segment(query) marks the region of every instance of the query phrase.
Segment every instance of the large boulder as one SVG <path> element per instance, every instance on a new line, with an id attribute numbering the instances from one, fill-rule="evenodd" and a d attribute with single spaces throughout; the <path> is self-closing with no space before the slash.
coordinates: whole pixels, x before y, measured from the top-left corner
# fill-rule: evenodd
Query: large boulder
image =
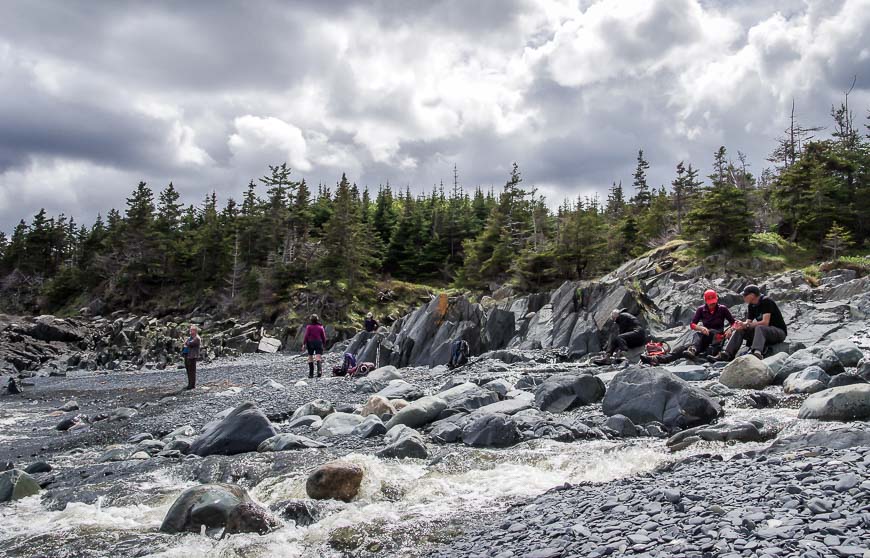
<path id="1" fill-rule="evenodd" d="M 354 428 L 351 434 L 361 438 L 368 438 L 385 434 L 387 430 L 385 426 L 379 417 L 374 415 L 368 415 L 362 423 L 360 423 Z"/>
<path id="2" fill-rule="evenodd" d="M 16 500 L 37 494 L 40 490 L 40 487 L 36 480 L 27 473 L 18 469 L 11 469 L 0 473 L 0 502 L 7 502 Z"/>
<path id="3" fill-rule="evenodd" d="M 161 525 L 160 532 L 175 533 L 189 532 L 200 533 L 203 526 L 207 529 L 217 529 L 227 527 L 228 532 L 258 532 L 263 534 L 277 527 L 279 523 L 267 511 L 254 503 L 244 489 L 237 485 L 217 483 L 195 486 L 186 490 L 178 497 L 170 508 Z"/>
<path id="4" fill-rule="evenodd" d="M 858 363 L 864 356 L 862 351 L 856 344 L 849 340 L 845 339 L 836 340 L 829 344 L 829 348 L 832 350 L 844 367 L 856 367 Z"/>
<path id="5" fill-rule="evenodd" d="M 621 414 L 629 418 L 636 424 L 644 424 L 655 421 L 663 424 L 669 428 L 677 427 L 686 428 L 708 423 L 722 414 L 721 406 L 706 393 L 660 368 L 629 368 L 615 376 L 609 385 L 603 401 L 603 412 L 609 416 Z"/>
<path id="6" fill-rule="evenodd" d="M 768 367 L 770 371 L 772 378 L 775 378 L 785 361 L 789 358 L 790 354 L 786 352 L 778 352 L 769 357 L 765 358 L 762 362 L 764 362 Z"/>
<path id="7" fill-rule="evenodd" d="M 856 373 L 861 377 L 866 380 L 870 381 L 870 358 L 864 357 L 859 362 L 857 365 Z"/>
<path id="8" fill-rule="evenodd" d="M 316 399 L 296 409 L 291 417 L 291 420 L 304 416 L 315 415 L 324 418 L 335 412 L 334 405 L 329 401 L 322 399 Z"/>
<path id="9" fill-rule="evenodd" d="M 719 382 L 728 387 L 736 389 L 762 389 L 768 386 L 773 382 L 774 376 L 766 363 L 751 355 L 744 355 L 737 358 L 727 364 L 720 375 Z"/>
<path id="10" fill-rule="evenodd" d="M 48 315 L 38 317 L 35 324 L 27 330 L 27 334 L 36 339 L 49 342 L 77 343 L 84 340 L 86 336 L 85 331 L 67 320 L 58 319 L 53 316 Z"/>
<path id="11" fill-rule="evenodd" d="M 492 391 L 470 382 L 466 382 L 437 393 L 437 397 L 444 400 L 447 404 L 447 408 L 460 409 L 471 411 L 498 401 L 500 396 Z"/>
<path id="12" fill-rule="evenodd" d="M 352 434 L 354 428 L 365 420 L 364 416 L 349 413 L 337 412 L 326 417 L 322 422 L 320 427 L 317 431 L 317 435 L 322 436 L 344 436 Z"/>
<path id="13" fill-rule="evenodd" d="M 801 371 L 790 375 L 783 383 L 783 389 L 785 393 L 792 394 L 809 394 L 818 392 L 826 389 L 831 378 L 818 366 L 811 366 Z"/>
<path id="14" fill-rule="evenodd" d="M 843 366 L 836 354 L 829 347 L 817 345 L 815 346 L 797 351 L 788 357 L 782 365 L 775 377 L 775 383 L 782 384 L 788 376 L 803 370 L 811 366 L 818 366 L 824 370 L 827 374 L 832 375 L 842 373 L 844 370 Z"/>
<path id="15" fill-rule="evenodd" d="M 290 433 L 281 433 L 267 439 L 260 443 L 257 449 L 258 452 L 269 452 L 295 450 L 327 447 L 327 445 L 303 436 L 297 435 Z"/>
<path id="16" fill-rule="evenodd" d="M 437 396 L 427 396 L 411 403 L 399 411 L 387 422 L 386 426 L 388 430 L 397 425 L 402 424 L 414 428 L 420 427 L 434 421 L 447 407 L 447 402 L 443 399 Z"/>
<path id="17" fill-rule="evenodd" d="M 314 470 L 309 476 L 306 482 L 306 492 L 309 497 L 316 500 L 334 499 L 349 502 L 355 498 L 359 492 L 364 474 L 362 467 L 351 463 L 338 461 L 325 464 Z"/>
<path id="18" fill-rule="evenodd" d="M 517 426 L 510 416 L 497 413 L 480 415 L 474 418 L 463 427 L 461 436 L 463 443 L 470 446 L 481 447 L 504 447 L 513 445 L 521 439 Z"/>
<path id="19" fill-rule="evenodd" d="M 601 379 L 587 373 L 580 374 L 559 374 L 550 377 L 539 386 L 535 393 L 535 404 L 540 410 L 557 413 L 579 406 L 586 405 L 599 401 L 604 397 L 605 387 Z"/>
<path id="20" fill-rule="evenodd" d="M 195 439 L 191 445 L 190 452 L 195 455 L 204 456 L 217 454 L 222 455 L 231 455 L 256 451 L 258 447 L 263 441 L 276 435 L 277 432 L 267 417 L 257 408 L 253 402 L 245 402 L 234 409 L 224 418 L 209 425 L 203 433 Z"/>
<path id="21" fill-rule="evenodd" d="M 867 380 L 857 374 L 847 372 L 847 373 L 840 374 L 833 376 L 827 386 L 829 388 L 847 386 L 847 385 L 862 384 L 868 383 Z"/>
<path id="22" fill-rule="evenodd" d="M 386 447 L 376 453 L 377 457 L 404 459 L 409 458 L 424 459 L 428 457 L 428 451 L 423 437 L 415 430 L 402 424 L 395 426 L 387 432 L 385 439 L 387 443 Z"/>
<path id="23" fill-rule="evenodd" d="M 865 420 L 870 419 L 870 384 L 858 384 L 828 389 L 811 395 L 805 400 L 799 411 L 799 418 L 806 419 L 814 419 L 830 421 L 842 421 Z"/>
<path id="24" fill-rule="evenodd" d="M 421 398 L 424 394 L 421 388 L 405 381 L 400 379 L 390 381 L 386 387 L 378 391 L 376 395 L 383 397 L 390 400 L 395 399 L 403 399 L 409 401 L 415 400 Z"/>

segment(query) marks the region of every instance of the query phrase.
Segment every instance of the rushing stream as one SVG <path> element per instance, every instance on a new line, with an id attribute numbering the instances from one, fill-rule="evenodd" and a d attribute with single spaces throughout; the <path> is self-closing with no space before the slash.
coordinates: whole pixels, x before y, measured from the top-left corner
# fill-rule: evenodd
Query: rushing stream
<path id="1" fill-rule="evenodd" d="M 304 556 L 426 555 L 432 544 L 448 540 L 478 519 L 503 510 L 512 503 L 565 483 L 604 482 L 647 472 L 675 456 L 666 452 L 662 439 L 639 438 L 626 441 L 590 441 L 567 444 L 545 440 L 523 443 L 507 450 L 481 450 L 457 446 L 433 463 L 419 460 L 394 461 L 356 453 L 343 458 L 364 467 L 365 475 L 360 497 L 312 526 L 298 528 L 291 522 L 267 536 L 237 535 L 218 540 L 194 534 L 166 535 L 158 533 L 159 525 L 177 495 L 195 482 L 177 478 L 162 468 L 124 487 L 125 497 L 115 499 L 116 505 L 70 503 L 61 511 L 50 511 L 36 495 L 0 508 L 0 556 L 152 556 L 189 558 L 201 556 L 235 557 Z M 250 490 L 252 498 L 267 506 L 292 498 L 305 498 L 305 471 L 268 478 Z M 754 417 L 778 422 L 786 435 L 827 427 L 813 421 L 796 421 L 796 412 L 782 409 L 766 411 L 733 409 L 728 414 L 735 419 Z M 716 451 L 726 457 L 762 446 L 758 444 L 700 444 L 676 455 Z M 26 415 L 6 415 L 0 419 L 5 424 L 26 422 Z M 82 453 L 64 458 L 70 466 Z"/>

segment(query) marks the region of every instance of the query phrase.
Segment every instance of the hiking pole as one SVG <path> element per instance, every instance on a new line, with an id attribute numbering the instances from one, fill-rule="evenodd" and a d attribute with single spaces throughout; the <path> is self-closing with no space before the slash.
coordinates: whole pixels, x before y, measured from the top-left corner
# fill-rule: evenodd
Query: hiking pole
<path id="1" fill-rule="evenodd" d="M 381 367 L 380 366 L 380 356 L 381 342 L 379 341 L 377 346 L 376 349 L 376 369 Z"/>

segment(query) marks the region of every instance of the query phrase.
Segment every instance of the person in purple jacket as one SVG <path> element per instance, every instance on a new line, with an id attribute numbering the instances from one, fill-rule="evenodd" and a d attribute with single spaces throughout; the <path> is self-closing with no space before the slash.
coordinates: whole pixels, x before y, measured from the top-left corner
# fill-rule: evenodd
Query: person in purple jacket
<path id="1" fill-rule="evenodd" d="M 690 327 L 695 333 L 693 337 L 692 344 L 685 352 L 686 356 L 693 358 L 706 351 L 716 340 L 716 335 L 723 335 L 726 329 L 726 321 L 729 327 L 736 321 L 728 308 L 718 303 L 718 295 L 714 290 L 708 289 L 704 294 L 704 304 L 698 307 L 690 323 Z"/>
<path id="2" fill-rule="evenodd" d="M 314 366 L 315 360 L 317 367 L 317 376 L 322 377 L 322 356 L 326 340 L 326 333 L 317 314 L 312 314 L 309 319 L 310 324 L 306 325 L 303 341 L 302 349 L 307 350 L 308 354 L 309 379 L 314 377 Z"/>

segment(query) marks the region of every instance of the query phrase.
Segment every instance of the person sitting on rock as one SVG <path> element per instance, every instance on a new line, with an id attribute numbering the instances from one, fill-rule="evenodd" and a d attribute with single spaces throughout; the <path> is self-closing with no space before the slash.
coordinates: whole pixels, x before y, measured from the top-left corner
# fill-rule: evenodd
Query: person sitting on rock
<path id="1" fill-rule="evenodd" d="M 458 339 L 451 344 L 451 356 L 448 364 L 448 368 L 453 369 L 463 365 L 467 363 L 470 352 L 469 344 L 466 340 Z"/>
<path id="2" fill-rule="evenodd" d="M 594 361 L 597 364 L 602 365 L 623 360 L 625 356 L 625 352 L 632 348 L 640 347 L 646 342 L 647 338 L 645 330 L 637 317 L 626 311 L 615 309 L 611 313 L 612 323 L 610 327 L 605 357 Z"/>
<path id="3" fill-rule="evenodd" d="M 373 315 L 370 311 L 366 316 L 364 320 L 364 327 L 365 331 L 370 333 L 375 331 L 379 328 L 379 323 L 373 317 Z"/>
<path id="4" fill-rule="evenodd" d="M 713 348 L 721 346 L 724 339 L 726 324 L 731 325 L 736 321 L 728 308 L 718 303 L 718 295 L 712 288 L 704 292 L 704 303 L 697 308 L 690 323 L 690 327 L 694 332 L 691 344 L 681 346 L 665 355 L 649 357 L 645 355 L 640 356 L 643 362 L 654 365 L 671 363 L 681 358 L 695 359 L 699 355 L 703 354 Z"/>
<path id="5" fill-rule="evenodd" d="M 316 359 L 317 371 L 317 377 L 322 377 L 322 356 L 325 344 L 327 339 L 324 327 L 321 324 L 318 314 L 312 314 L 309 319 L 310 323 L 306 326 L 303 341 L 303 350 L 307 350 L 308 354 L 309 379 L 314 377 L 314 364 Z"/>
<path id="6" fill-rule="evenodd" d="M 744 341 L 751 346 L 751 354 L 759 359 L 764 359 L 764 352 L 767 347 L 784 341 L 787 336 L 787 327 L 783 317 L 776 303 L 768 297 L 762 294 L 759 287 L 755 285 L 749 285 L 742 292 L 744 300 L 748 305 L 747 314 L 747 319 L 743 321 L 736 321 L 733 325 L 731 336 L 724 350 L 719 353 L 715 360 L 720 361 L 728 361 L 733 360 Z"/>

